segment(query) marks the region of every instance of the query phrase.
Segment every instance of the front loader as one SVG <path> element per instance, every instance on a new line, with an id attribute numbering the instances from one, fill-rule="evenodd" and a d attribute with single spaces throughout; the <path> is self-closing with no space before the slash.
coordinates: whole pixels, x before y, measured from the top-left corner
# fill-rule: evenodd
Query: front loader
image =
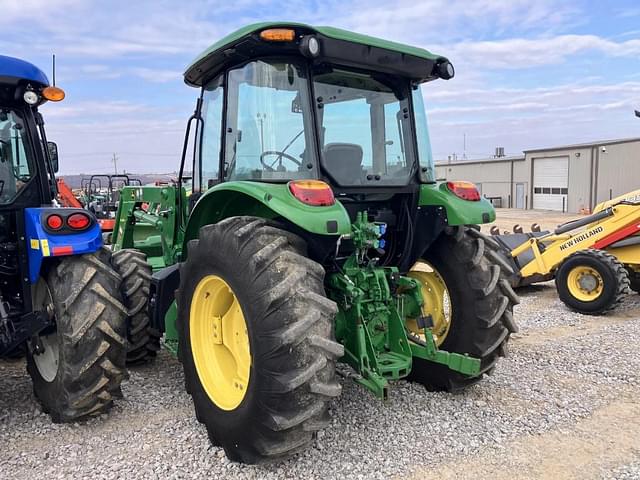
<path id="1" fill-rule="evenodd" d="M 102 247 L 101 233 L 96 218 L 81 208 L 61 208 L 55 205 L 58 156 L 56 144 L 46 140 L 43 117 L 38 109 L 46 101 L 61 101 L 65 95 L 61 89 L 50 85 L 45 74 L 32 64 L 17 58 L 0 56 L 0 358 L 13 358 L 25 355 L 36 398 L 55 422 L 75 421 L 107 412 L 116 397 L 121 396 L 120 384 L 125 375 L 126 335 L 126 312 L 120 292 L 122 278 L 112 267 L 110 251 Z"/>
<path id="2" fill-rule="evenodd" d="M 348 365 L 340 370 L 383 400 L 388 398 L 393 380 L 407 379 L 437 390 L 461 391 L 493 371 L 515 326 L 512 307 L 518 301 L 492 241 L 476 225 L 493 221 L 496 212 L 471 183 L 463 182 L 436 183 L 420 84 L 453 77 L 453 65 L 445 58 L 421 49 L 333 28 L 290 23 L 261 23 L 235 31 L 201 54 L 185 71 L 185 82 L 201 91 L 188 124 L 177 186 L 123 188 L 113 234 L 114 260 L 125 280 L 127 308 L 138 313 L 130 318 L 130 340 L 141 360 L 153 358 L 163 334 L 165 347 L 180 359 L 198 420 L 205 424 L 212 443 L 222 446 L 231 460 L 253 463 L 289 455 L 310 445 L 315 433 L 330 424 L 326 405 L 342 392 L 336 377 L 336 361 Z M 140 307 L 145 287 L 150 292 L 148 308 Z M 189 196 L 182 181 L 193 178 Z"/>
<path id="3" fill-rule="evenodd" d="M 591 215 L 561 225 L 552 231 L 538 231 L 530 233 L 499 234 L 491 237 L 501 245 L 504 253 L 504 262 L 510 266 L 513 273 L 511 281 L 514 288 L 554 279 L 560 299 L 572 310 L 585 314 L 602 314 L 615 308 L 630 290 L 640 292 L 640 189 L 597 205 Z"/>

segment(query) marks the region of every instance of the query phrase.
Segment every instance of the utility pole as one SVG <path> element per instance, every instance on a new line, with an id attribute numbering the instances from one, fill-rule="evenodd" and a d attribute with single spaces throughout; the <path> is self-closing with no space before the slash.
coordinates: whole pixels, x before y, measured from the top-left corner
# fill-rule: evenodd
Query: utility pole
<path id="1" fill-rule="evenodd" d="M 463 159 L 465 159 L 467 158 L 466 153 L 466 133 L 467 132 L 463 133 Z"/>
<path id="2" fill-rule="evenodd" d="M 114 166 L 114 170 L 115 174 L 118 174 L 117 163 L 118 158 L 116 154 L 117 153 L 113 153 L 112 160 L 111 160 Z"/>

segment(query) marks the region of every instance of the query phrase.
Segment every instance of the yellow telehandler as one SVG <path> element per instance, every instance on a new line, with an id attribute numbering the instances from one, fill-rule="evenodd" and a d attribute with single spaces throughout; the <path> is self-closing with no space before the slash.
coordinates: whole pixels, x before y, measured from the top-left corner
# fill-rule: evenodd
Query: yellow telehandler
<path id="1" fill-rule="evenodd" d="M 614 308 L 631 289 L 640 293 L 640 189 L 598 204 L 591 215 L 560 225 L 553 231 L 537 231 L 491 236 L 504 252 L 502 261 L 510 266 L 513 273 L 511 281 L 515 288 L 555 278 L 556 287 L 560 298 L 571 309 L 586 314 L 600 314 Z"/>

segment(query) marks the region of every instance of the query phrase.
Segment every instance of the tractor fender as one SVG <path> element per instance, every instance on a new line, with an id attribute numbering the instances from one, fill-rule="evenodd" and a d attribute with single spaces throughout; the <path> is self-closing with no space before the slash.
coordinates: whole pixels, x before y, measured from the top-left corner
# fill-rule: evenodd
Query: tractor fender
<path id="1" fill-rule="evenodd" d="M 448 189 L 446 183 L 438 184 L 424 184 L 420 186 L 419 202 L 419 206 L 431 206 L 444 207 L 446 214 L 447 224 L 451 226 L 479 224 L 486 224 L 494 221 L 496 216 L 495 210 L 493 206 L 487 199 L 483 197 L 478 201 L 471 201 L 465 200 L 457 196 Z"/>
<path id="2" fill-rule="evenodd" d="M 25 232 L 25 238 L 28 261 L 29 280 L 32 284 L 36 283 L 40 275 L 42 264 L 48 257 L 58 257 L 70 255 L 79 255 L 97 252 L 103 244 L 100 228 L 95 218 L 84 209 L 68 208 L 44 207 L 42 208 L 25 208 L 24 212 Z M 85 230 L 77 232 L 64 227 L 56 232 L 48 231 L 44 225 L 46 216 L 53 213 L 58 214 L 64 219 L 74 213 L 82 212 L 91 218 L 91 225 Z"/>
<path id="3" fill-rule="evenodd" d="M 197 237 L 200 228 L 205 225 L 216 223 L 231 216 L 254 216 L 269 219 L 283 218 L 305 231 L 314 234 L 326 236 L 336 236 L 351 233 L 351 224 L 347 211 L 339 201 L 330 206 L 311 206 L 303 203 L 293 196 L 286 184 L 272 184 L 244 181 L 233 181 L 219 184 L 211 188 L 199 198 L 192 211 L 186 227 L 183 252 L 185 252 L 188 241 Z"/>

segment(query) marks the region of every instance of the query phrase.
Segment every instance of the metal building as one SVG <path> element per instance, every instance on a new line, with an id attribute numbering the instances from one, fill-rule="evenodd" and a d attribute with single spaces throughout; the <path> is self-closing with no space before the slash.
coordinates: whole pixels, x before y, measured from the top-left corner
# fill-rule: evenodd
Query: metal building
<path id="1" fill-rule="evenodd" d="M 630 138 L 526 150 L 522 157 L 500 157 L 480 160 L 436 163 L 436 172 L 439 178 L 454 180 L 466 179 L 479 184 L 482 193 L 497 206 L 517 208 L 555 210 L 576 213 L 590 211 L 597 203 L 635 189 L 640 189 L 640 138 Z"/>

